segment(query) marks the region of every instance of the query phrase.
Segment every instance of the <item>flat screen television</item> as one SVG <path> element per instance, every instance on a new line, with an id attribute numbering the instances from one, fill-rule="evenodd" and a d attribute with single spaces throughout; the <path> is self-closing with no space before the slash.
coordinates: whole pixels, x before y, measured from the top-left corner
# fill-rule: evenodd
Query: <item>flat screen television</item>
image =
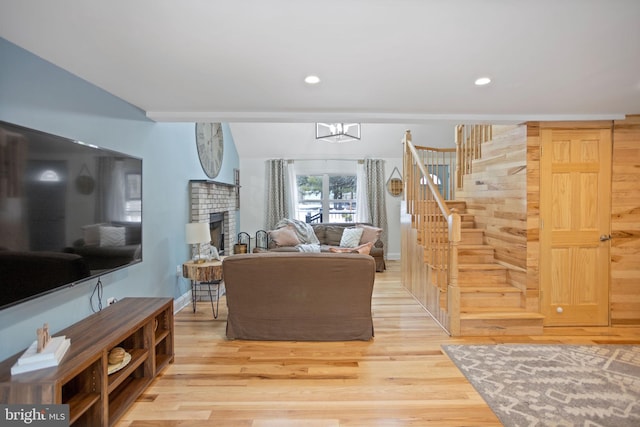
<path id="1" fill-rule="evenodd" d="M 0 121 L 0 310 L 5 308 L 108 273 L 142 261 L 142 159 L 85 143 Z"/>

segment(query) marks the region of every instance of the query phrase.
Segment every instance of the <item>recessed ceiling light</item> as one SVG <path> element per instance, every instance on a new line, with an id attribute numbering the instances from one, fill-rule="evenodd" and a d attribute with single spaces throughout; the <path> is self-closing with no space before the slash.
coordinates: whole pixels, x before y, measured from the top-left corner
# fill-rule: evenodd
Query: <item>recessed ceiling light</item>
<path id="1" fill-rule="evenodd" d="M 481 86 L 489 84 L 491 81 L 492 80 L 488 77 L 482 77 L 475 80 L 475 85 Z"/>
<path id="2" fill-rule="evenodd" d="M 314 75 L 309 75 L 304 78 L 305 83 L 312 85 L 318 84 L 320 82 L 320 78 L 318 76 Z"/>

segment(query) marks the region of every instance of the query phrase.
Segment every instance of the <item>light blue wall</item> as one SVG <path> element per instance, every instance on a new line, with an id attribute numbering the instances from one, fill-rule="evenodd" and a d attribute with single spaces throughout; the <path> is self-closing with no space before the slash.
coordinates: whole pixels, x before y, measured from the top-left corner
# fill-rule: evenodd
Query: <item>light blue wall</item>
<path id="1" fill-rule="evenodd" d="M 176 298 L 188 291 L 188 281 L 176 275 L 176 267 L 189 258 L 188 246 L 184 243 L 184 226 L 189 219 L 188 184 L 189 179 L 207 179 L 197 158 L 194 123 L 156 123 L 147 119 L 143 111 L 67 72 L 0 38 L 0 120 L 97 145 L 143 158 L 143 262 L 102 277 L 104 287 L 103 306 L 108 297 L 123 298 L 127 296 L 168 296 Z M 34 340 L 36 328 L 47 322 L 54 334 L 61 329 L 84 318 L 92 313 L 89 300 L 96 281 L 88 282 L 0 311 L 0 360 L 22 350 Z M 229 128 L 225 124 L 224 164 L 216 181 L 234 183 L 233 170 L 239 168 L 239 159 Z"/>

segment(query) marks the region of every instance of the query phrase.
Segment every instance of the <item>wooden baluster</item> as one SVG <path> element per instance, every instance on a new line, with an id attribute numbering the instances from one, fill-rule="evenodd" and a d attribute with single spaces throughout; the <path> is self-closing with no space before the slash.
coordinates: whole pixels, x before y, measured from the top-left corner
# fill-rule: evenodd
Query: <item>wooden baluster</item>
<path id="1" fill-rule="evenodd" d="M 450 317 L 450 331 L 453 336 L 460 336 L 460 289 L 458 285 L 458 247 L 461 240 L 461 217 L 456 209 L 452 209 L 448 220 L 450 253 L 449 254 L 449 281 L 447 293 L 448 295 L 448 310 Z"/>
<path id="2" fill-rule="evenodd" d="M 455 173 L 456 171 L 457 188 L 462 188 L 463 184 L 462 174 L 463 170 L 463 160 L 462 153 L 463 155 L 462 132 L 462 125 L 457 125 L 455 132 L 456 156 L 456 168 Z"/>

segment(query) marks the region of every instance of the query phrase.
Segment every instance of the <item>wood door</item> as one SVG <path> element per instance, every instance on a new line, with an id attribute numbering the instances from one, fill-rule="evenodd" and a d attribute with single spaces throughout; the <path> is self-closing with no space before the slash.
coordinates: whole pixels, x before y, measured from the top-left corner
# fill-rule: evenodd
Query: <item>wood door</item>
<path id="1" fill-rule="evenodd" d="M 541 313 L 545 315 L 545 326 L 593 325 L 609 325 L 610 239 L 611 183 L 611 129 L 541 129 L 541 133 L 540 242 L 540 261 Z"/>

